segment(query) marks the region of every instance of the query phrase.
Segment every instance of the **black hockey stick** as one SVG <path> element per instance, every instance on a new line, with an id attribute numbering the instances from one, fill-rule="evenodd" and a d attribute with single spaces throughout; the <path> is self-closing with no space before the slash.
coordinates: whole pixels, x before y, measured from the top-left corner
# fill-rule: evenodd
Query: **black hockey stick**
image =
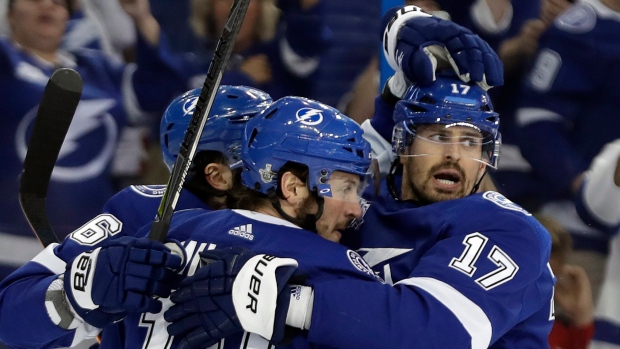
<path id="1" fill-rule="evenodd" d="M 48 220 L 46 209 L 46 197 L 52 172 L 64 140 L 80 99 L 82 91 L 82 80 L 79 74 L 74 70 L 62 67 L 53 73 L 46 86 L 39 106 L 26 156 L 24 162 L 19 189 L 19 201 L 24 214 L 35 234 L 44 247 L 60 241 Z"/>
<path id="2" fill-rule="evenodd" d="M 195 154 L 200 137 L 210 111 L 228 60 L 232 51 L 236 38 L 248 8 L 249 0 L 236 0 L 233 4 L 225 26 L 217 44 L 206 78 L 189 125 L 187 129 L 164 194 L 155 219 L 150 231 L 149 237 L 154 240 L 164 241 L 166 237 L 175 207 L 179 198 L 185 178 L 190 167 L 191 161 Z"/>

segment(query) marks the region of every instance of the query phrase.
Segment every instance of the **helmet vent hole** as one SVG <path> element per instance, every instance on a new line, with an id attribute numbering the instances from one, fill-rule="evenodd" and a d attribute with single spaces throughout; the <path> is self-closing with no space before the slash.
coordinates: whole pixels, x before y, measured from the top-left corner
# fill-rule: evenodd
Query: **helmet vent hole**
<path id="1" fill-rule="evenodd" d="M 175 124 L 174 123 L 170 123 L 170 125 L 169 123 L 166 129 L 167 130 L 169 131 L 170 130 L 174 127 Z"/>
<path id="2" fill-rule="evenodd" d="M 264 116 L 264 119 L 268 119 L 272 117 L 278 110 L 277 108 L 275 109 L 274 109 Z"/>
<path id="3" fill-rule="evenodd" d="M 409 105 L 408 108 L 410 112 L 415 113 L 421 113 L 428 112 L 428 109 L 417 105 Z"/>
<path id="4" fill-rule="evenodd" d="M 364 158 L 364 152 L 361 150 L 357 150 L 357 156 L 361 158 Z"/>
<path id="5" fill-rule="evenodd" d="M 343 147 L 343 149 L 349 152 L 353 153 L 353 152 L 352 148 L 347 147 Z"/>
<path id="6" fill-rule="evenodd" d="M 237 123 L 245 123 L 249 120 L 250 116 L 251 115 L 241 115 L 243 116 L 239 116 L 231 117 L 229 118 L 230 122 L 234 124 Z"/>
<path id="7" fill-rule="evenodd" d="M 256 137 L 258 132 L 256 128 L 253 130 L 248 143 L 248 146 L 251 146 L 253 143 Z"/>
<path id="8" fill-rule="evenodd" d="M 169 146 L 169 138 L 167 133 L 164 137 L 164 139 L 165 147 L 168 148 Z"/>
<path id="9" fill-rule="evenodd" d="M 421 103 L 430 104 L 436 104 L 436 100 L 433 98 L 429 96 L 424 96 L 419 100 Z"/>
<path id="10" fill-rule="evenodd" d="M 232 99 L 236 99 L 240 97 L 237 95 L 227 95 L 227 98 Z"/>

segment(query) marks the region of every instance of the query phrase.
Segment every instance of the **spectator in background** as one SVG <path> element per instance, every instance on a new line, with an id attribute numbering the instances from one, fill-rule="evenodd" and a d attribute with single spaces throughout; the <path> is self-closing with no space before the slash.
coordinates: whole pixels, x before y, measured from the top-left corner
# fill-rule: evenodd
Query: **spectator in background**
<path id="1" fill-rule="evenodd" d="M 502 116 L 504 121 L 502 125 L 502 162 L 492 176 L 501 192 L 530 210 L 535 211 L 539 208 L 535 198 L 547 192 L 547 188 L 540 186 L 530 165 L 522 156 L 518 147 L 515 114 L 519 98 L 520 88 L 523 78 L 530 69 L 538 49 L 538 44 L 540 36 L 552 23 L 558 15 L 571 5 L 568 0 L 542 0 L 539 17 L 527 19 L 522 25 L 520 30 L 516 35 L 506 38 L 499 44 L 498 53 L 504 64 L 505 70 L 505 85 L 490 92 L 498 111 Z"/>
<path id="2" fill-rule="evenodd" d="M 609 255 L 607 260 L 603 282 L 595 311 L 595 332 L 590 349 L 604 349 L 617 348 L 620 344 L 620 309 L 618 299 L 620 292 L 620 244 L 620 208 L 618 204 L 620 200 L 620 139 L 616 139 L 604 146 L 602 151 L 595 157 L 584 177 L 583 183 L 575 200 L 575 204 L 580 217 L 586 224 L 593 226 L 606 233 L 611 237 Z"/>
<path id="3" fill-rule="evenodd" d="M 535 216 L 548 231 L 551 235 L 552 249 L 549 263 L 557 279 L 555 286 L 554 298 L 555 306 L 555 322 L 549 337 L 550 349 L 586 349 L 591 340 L 594 333 L 594 325 L 593 318 L 594 308 L 589 280 L 583 268 L 579 266 L 567 264 L 567 260 L 572 252 L 572 239 L 570 235 L 556 220 L 536 213 Z"/>
<path id="4" fill-rule="evenodd" d="M 605 144 L 617 138 L 620 133 L 620 124 L 617 119 L 617 112 L 620 108 L 620 91 L 616 87 L 620 74 L 620 0 L 584 0 L 570 7 L 556 18 L 552 25 L 541 36 L 536 58 L 523 83 L 515 118 L 517 140 L 521 153 L 531 166 L 539 189 L 532 197 L 541 207 L 541 212 L 554 218 L 572 235 L 575 250 L 570 261 L 585 268 L 590 279 L 595 304 L 603 278 L 608 246 L 608 235 L 598 227 L 588 225 L 578 216 L 573 200 L 580 187 L 584 173 Z"/>
<path id="5" fill-rule="evenodd" d="M 124 65 L 96 50 L 81 49 L 70 51 L 59 49 L 69 17 L 68 3 L 64 0 L 10 0 L 8 4 L 7 17 L 11 30 L 11 38 L 0 38 L 0 110 L 4 122 L 2 144 L 4 151 L 0 157 L 3 167 L 0 184 L 3 199 L 0 208 L 3 213 L 0 219 L 0 279 L 40 251 L 38 243 L 34 238 L 19 206 L 17 192 L 22 165 L 33 120 L 46 83 L 54 70 L 60 67 L 74 68 L 81 74 L 84 84 L 82 97 L 53 173 L 48 193 L 47 209 L 51 224 L 61 237 L 80 226 L 86 217 L 94 216 L 115 191 L 109 177 L 111 160 L 117 143 L 120 128 L 125 124 L 146 122 L 153 113 L 161 113 L 173 96 L 187 89 L 186 80 L 179 75 L 178 62 L 168 53 L 164 38 L 160 37 L 159 26 L 150 13 L 148 0 L 122 0 L 121 5 L 134 22 L 138 31 L 137 65 Z"/>
<path id="6" fill-rule="evenodd" d="M 281 16 L 274 0 L 251 0 L 228 66 L 222 80 L 223 84 L 252 86 L 264 90 L 276 99 L 287 95 L 310 96 L 313 82 L 312 75 L 318 66 L 320 54 L 328 47 L 330 40 L 330 32 L 323 23 L 321 2 L 317 0 L 302 0 L 284 1 L 280 3 Z M 192 0 L 191 24 L 197 37 L 197 42 L 194 51 L 197 57 L 195 70 L 198 75 L 195 81 L 197 86 L 201 86 L 208 67 L 204 65 L 209 59 L 219 36 L 224 26 L 233 0 Z"/>

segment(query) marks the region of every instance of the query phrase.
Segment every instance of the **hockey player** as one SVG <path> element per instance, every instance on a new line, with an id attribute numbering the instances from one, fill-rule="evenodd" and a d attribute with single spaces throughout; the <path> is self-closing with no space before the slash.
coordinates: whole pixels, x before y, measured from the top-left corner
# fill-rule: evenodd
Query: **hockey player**
<path id="1" fill-rule="evenodd" d="M 171 259 L 166 248 L 159 244 L 134 238 L 138 229 L 153 220 L 165 186 L 129 186 L 106 202 L 103 213 L 75 231 L 60 245 L 53 244 L 4 281 L 0 286 L 0 317 L 16 321 L 2 321 L 0 325 L 0 340 L 18 347 L 54 347 L 74 345 L 106 328 L 102 346 L 107 347 L 123 347 L 126 343 L 111 333 L 125 331 L 127 340 L 145 337 L 147 329 L 137 328 L 137 322 L 130 316 L 126 321 L 112 324 L 114 320 L 123 319 L 131 308 L 138 313 L 146 306 L 154 306 L 151 294 L 165 296 L 171 286 L 165 284 L 159 285 L 167 292 L 154 288 L 149 290 L 135 289 L 137 279 L 150 277 L 138 271 L 128 272 L 127 280 L 122 280 L 123 270 L 118 278 L 111 274 L 106 274 L 102 264 L 96 262 L 111 257 L 123 258 L 123 252 L 135 257 L 137 251 L 153 254 L 160 253 Z M 271 97 L 262 91 L 250 87 L 224 85 L 219 88 L 209 117 L 199 142 L 193 164 L 186 178 L 185 188 L 176 207 L 182 209 L 198 207 L 209 210 L 222 208 L 226 203 L 225 191 L 231 188 L 240 170 L 240 142 L 246 122 L 258 112 L 264 109 L 272 102 Z M 160 137 L 164 161 L 171 170 L 179 151 L 181 142 L 193 114 L 201 89 L 195 89 L 177 97 L 168 107 L 162 118 Z M 101 311 L 92 311 L 70 320 L 73 315 L 63 311 L 65 289 L 61 280 L 72 271 L 71 260 L 77 261 L 91 254 L 93 278 L 88 281 L 94 289 L 92 299 L 102 309 L 113 311 L 114 315 Z M 19 316 L 24 315 L 31 319 L 28 309 L 35 314 L 42 309 L 43 319 L 19 321 Z M 109 283 L 113 285 L 115 281 L 133 288 L 131 292 L 123 292 L 122 286 L 107 288 L 100 285 Z M 131 262 L 119 260 L 118 268 L 138 268 Z M 38 335 L 33 337 L 27 324 L 37 324 Z M 37 291 L 25 294 L 23 287 L 36 286 Z M 143 268 L 157 261 L 144 261 Z M 45 304 L 35 299 L 48 299 Z M 161 272 L 160 266 L 150 267 Z M 131 304 L 137 299 L 143 304 Z M 20 302 L 15 299 L 14 295 L 19 295 Z M 51 316 L 52 321 L 42 321 Z"/>
<path id="2" fill-rule="evenodd" d="M 178 303 L 174 308 L 188 307 L 200 297 L 203 304 L 213 306 L 203 312 L 206 319 L 215 306 L 234 307 L 239 318 L 225 317 L 227 328 L 216 326 L 222 322 L 203 322 L 203 336 L 211 339 L 214 333 L 235 333 L 231 322 L 277 343 L 286 326 L 307 330 L 307 338 L 310 342 L 343 348 L 392 348 L 397 347 L 441 348 L 450 347 L 479 348 L 545 348 L 554 315 L 552 299 L 553 277 L 547 263 L 550 251 L 550 240 L 546 231 L 529 213 L 497 193 L 473 194 L 489 166 L 496 166 L 499 150 L 498 116 L 494 113 L 487 94 L 478 86 L 445 76 L 431 86 L 418 84 L 399 105 L 397 137 L 401 157 L 396 164 L 405 167 L 402 188 L 394 186 L 391 195 L 370 196 L 370 201 L 365 203 L 366 213 L 355 243 L 375 272 L 380 273 L 393 287 L 355 280 L 315 281 L 311 289 L 302 287 L 307 293 L 294 292 L 294 298 L 287 293 L 267 292 L 258 300 L 266 306 L 252 314 L 243 308 L 253 300 L 246 290 L 252 285 L 252 264 L 223 269 L 219 263 L 199 273 L 214 275 L 212 282 L 222 276 L 236 277 L 231 290 L 224 287 L 211 291 L 204 287 L 210 280 L 196 280 L 195 286 L 187 279 L 171 299 Z M 393 124 L 389 105 L 377 103 L 377 114 L 364 130 Z M 184 318 L 176 313 L 167 317 L 174 322 L 168 330 L 178 334 L 178 324 L 195 324 L 194 328 L 200 327 L 197 315 Z M 286 277 L 273 272 L 260 280 L 260 288 L 276 289 Z M 398 63 L 404 66 L 411 61 L 411 52 L 400 51 Z M 388 83 L 387 90 L 393 96 L 400 87 Z M 382 131 L 374 130 L 373 136 L 380 142 Z M 198 338 L 199 328 L 189 337 Z M 202 296 L 191 298 L 200 289 Z"/>
<path id="3" fill-rule="evenodd" d="M 430 87 L 414 86 L 397 105 L 395 115 L 394 146 L 399 156 L 395 167 L 402 167 L 402 185 L 386 195 L 368 195 L 363 223 L 358 221 L 355 245 L 375 272 L 394 285 L 390 288 L 378 283 L 351 279 L 317 280 L 310 286 L 297 286 L 301 291 L 291 296 L 289 292 L 261 294 L 258 302 L 265 305 L 252 313 L 244 307 L 251 303 L 252 263 L 225 270 L 210 270 L 212 274 L 236 277 L 231 290 L 208 290 L 213 301 L 224 305 L 226 295 L 236 312 L 241 326 L 277 343 L 287 325 L 307 331 L 307 339 L 312 343 L 341 348 L 449 348 L 546 348 L 554 316 L 552 297 L 554 279 L 549 267 L 550 241 L 548 233 L 529 213 L 496 192 L 473 194 L 488 166 L 496 167 L 500 143 L 498 115 L 494 113 L 488 95 L 479 87 L 454 78 L 441 77 Z M 261 280 L 261 288 L 273 289 L 289 277 L 272 271 Z M 185 299 L 191 287 L 183 286 L 172 295 L 172 300 L 182 299 L 178 308 L 192 303 Z M 204 269 L 216 268 L 208 264 Z"/>
<path id="4" fill-rule="evenodd" d="M 295 269 L 288 263 L 299 264 L 299 270 L 307 274 L 310 283 L 317 278 L 355 277 L 380 284 L 358 254 L 334 242 L 339 241 L 341 233 L 354 218 L 360 218 L 362 211 L 357 197 L 368 178 L 368 170 L 371 163 L 369 145 L 362 137 L 362 130 L 355 122 L 328 106 L 299 97 L 285 97 L 248 122 L 243 144 L 242 157 L 244 165 L 242 176 L 243 187 L 237 190 L 239 210 L 223 210 L 205 213 L 199 210 L 177 212 L 169 233 L 170 237 L 188 239 L 184 246 L 195 253 L 219 247 L 242 246 L 255 252 L 293 257 L 297 262 L 284 258 L 259 257 L 272 268 L 280 268 L 281 272 Z M 222 332 L 203 333 L 201 324 L 234 315 L 234 309 L 201 303 L 199 289 L 204 287 L 215 290 L 230 284 L 204 284 L 203 279 L 214 276 L 199 272 L 188 280 L 188 287 L 179 294 L 180 298 L 172 299 L 177 305 L 166 312 L 166 319 L 176 321 L 169 329 L 170 334 L 177 336 L 182 348 L 189 346 L 206 347 L 218 341 Z M 271 344 L 254 334 L 225 338 L 226 348 L 238 347 L 243 343 L 251 343 L 253 347 L 266 348 Z M 245 258 L 237 258 L 226 261 L 225 269 L 234 269 Z M 289 293 L 282 283 L 279 288 L 269 291 Z M 199 256 L 195 256 L 190 263 L 195 269 Z M 199 312 L 208 309 L 213 311 L 208 313 Z M 210 271 L 204 267 L 199 271 Z"/>

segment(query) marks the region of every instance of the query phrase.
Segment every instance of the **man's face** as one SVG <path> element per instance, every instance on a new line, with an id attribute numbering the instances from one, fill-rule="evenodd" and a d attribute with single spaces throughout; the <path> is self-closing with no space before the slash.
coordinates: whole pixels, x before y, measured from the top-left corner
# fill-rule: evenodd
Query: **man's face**
<path id="1" fill-rule="evenodd" d="M 66 0 L 15 0 L 8 14 L 8 18 L 10 25 L 13 39 L 19 43 L 26 46 L 42 49 L 48 45 L 55 47 L 60 41 L 64 33 L 66 24 L 69 17 Z"/>
<path id="2" fill-rule="evenodd" d="M 359 176 L 353 174 L 336 171 L 331 174 L 328 182 L 330 189 L 330 194 L 322 197 L 324 198 L 324 205 L 323 212 L 320 218 L 316 223 L 317 232 L 321 237 L 334 242 L 339 242 L 341 238 L 341 231 L 347 228 L 351 221 L 356 218 L 360 218 L 362 213 L 358 195 L 362 185 Z M 313 199 L 308 198 L 302 206 L 305 207 L 304 213 L 316 213 L 317 207 Z"/>
<path id="3" fill-rule="evenodd" d="M 256 31 L 259 20 L 260 22 L 261 10 L 261 0 L 251 0 L 248 7 L 244 20 L 237 37 L 236 41 L 236 45 L 240 45 L 245 47 L 252 44 L 252 42 L 257 36 Z M 214 0 L 214 9 L 213 9 L 216 33 L 222 32 L 224 28 L 233 3 L 233 0 Z"/>
<path id="4" fill-rule="evenodd" d="M 447 125 L 432 124 L 419 126 L 416 131 L 416 135 L 413 142 L 407 149 L 407 153 L 400 157 L 404 170 L 402 196 L 404 200 L 414 200 L 424 205 L 447 200 L 465 197 L 471 193 L 473 187 L 482 174 L 486 166 L 482 161 L 482 134 L 472 127 L 462 126 L 445 127 Z"/>

